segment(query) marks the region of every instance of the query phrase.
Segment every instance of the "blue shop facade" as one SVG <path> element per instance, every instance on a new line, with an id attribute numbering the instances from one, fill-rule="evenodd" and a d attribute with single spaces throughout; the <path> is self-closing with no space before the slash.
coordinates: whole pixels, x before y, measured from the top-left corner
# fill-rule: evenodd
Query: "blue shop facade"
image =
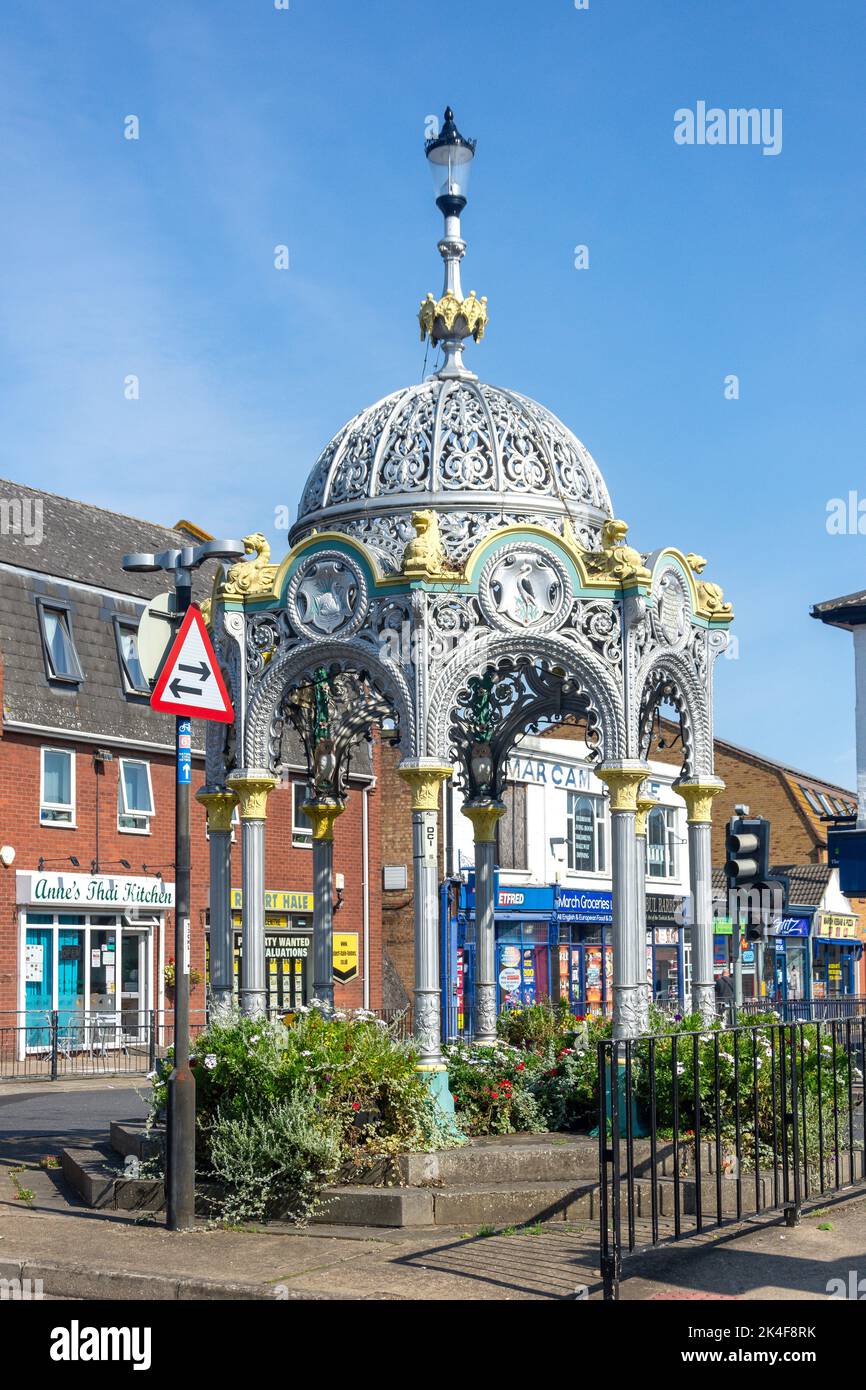
<path id="1" fill-rule="evenodd" d="M 612 941 L 612 895 L 610 890 L 559 885 L 510 884 L 497 874 L 495 923 L 497 1004 L 498 1010 L 566 999 L 576 1017 L 610 1013 L 612 1001 L 613 964 Z M 443 1015 L 447 1037 L 461 1036 L 471 1020 L 474 996 L 476 943 L 474 873 L 446 883 L 441 887 L 440 908 Z M 690 988 L 684 915 L 687 900 L 680 896 L 647 893 L 647 978 L 656 999 L 671 1004 L 682 1003 Z"/>
<path id="2" fill-rule="evenodd" d="M 612 896 L 608 888 L 510 883 L 497 873 L 495 922 L 497 1010 L 566 1000 L 576 1017 L 611 1013 L 613 979 Z M 857 993 L 857 965 L 863 949 L 856 915 L 795 907 L 763 950 L 741 939 L 744 998 L 764 998 L 777 1004 L 805 998 L 833 998 Z M 474 873 L 444 883 L 440 890 L 440 912 L 444 1036 L 457 1038 L 470 1028 L 474 998 L 476 941 Z M 687 896 L 647 892 L 646 976 L 654 1000 L 661 1005 L 688 1007 L 691 988 Z M 731 966 L 732 928 L 719 901 L 714 936 L 714 968 L 717 975 Z"/>

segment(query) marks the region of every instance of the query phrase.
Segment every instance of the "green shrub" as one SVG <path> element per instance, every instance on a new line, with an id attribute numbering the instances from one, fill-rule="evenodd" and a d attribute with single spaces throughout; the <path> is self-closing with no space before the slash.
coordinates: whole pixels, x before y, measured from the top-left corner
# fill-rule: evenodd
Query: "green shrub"
<path id="1" fill-rule="evenodd" d="M 316 1113 L 315 1105 L 307 1094 L 298 1093 L 277 1103 L 263 1113 L 238 1114 L 218 1110 L 209 1130 L 210 1171 L 224 1191 L 218 1205 L 221 1217 L 228 1222 L 282 1218 L 304 1223 L 318 1207 L 322 1187 L 337 1175 L 341 1156 L 339 1124 Z"/>
<path id="2" fill-rule="evenodd" d="M 393 1177 L 393 1156 L 406 1151 L 432 1151 L 462 1142 L 433 1099 L 423 1074 L 418 1071 L 415 1045 L 393 1040 L 382 1023 L 367 1017 L 351 1019 L 316 1008 L 299 1013 L 292 1025 L 238 1017 L 215 1023 L 196 1039 L 191 1065 L 196 1081 L 196 1161 L 200 1176 L 216 1181 L 226 1194 L 221 1214 L 232 1219 L 255 1219 L 258 1213 L 281 1208 L 299 1220 L 309 1211 L 316 1192 L 329 1180 L 368 1172 Z M 156 1116 L 165 1106 L 170 1056 L 153 1078 L 152 1113 Z M 289 1200 L 293 1173 L 299 1185 L 297 1201 Z M 336 1160 L 331 1163 L 331 1146 L 336 1145 Z M 273 1164 L 266 1159 L 270 1149 L 275 1156 Z M 317 1133 L 324 1147 L 312 1142 Z"/>
<path id="3" fill-rule="evenodd" d="M 509 1009 L 500 1014 L 497 1023 L 497 1031 L 500 1038 L 511 1046 L 542 1052 L 555 1043 L 574 1034 L 578 1026 L 576 1019 L 572 1014 L 567 1000 L 560 1000 L 554 1005 L 547 1003 L 534 1004 L 526 1007 Z"/>
<path id="4" fill-rule="evenodd" d="M 532 1079 L 542 1065 L 541 1057 L 501 1042 L 491 1046 L 453 1044 L 444 1049 L 457 1120 L 468 1135 L 507 1134 L 521 1132 L 542 1132 L 545 1128 L 545 1119 L 533 1092 Z"/>

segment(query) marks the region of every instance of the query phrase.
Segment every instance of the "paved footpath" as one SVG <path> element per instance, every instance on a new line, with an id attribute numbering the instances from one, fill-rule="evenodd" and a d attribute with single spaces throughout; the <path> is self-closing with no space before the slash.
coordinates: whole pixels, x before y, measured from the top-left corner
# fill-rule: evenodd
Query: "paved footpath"
<path id="1" fill-rule="evenodd" d="M 56 1150 L 64 1130 L 63 1113 L 71 1103 L 78 1133 L 102 1125 L 102 1104 L 132 1110 L 137 1098 L 123 1085 L 124 1094 L 69 1082 L 52 1098 L 44 1087 L 0 1089 L 0 1278 L 39 1277 L 51 1297 L 127 1299 L 208 1299 L 212 1298 L 382 1300 L 564 1300 L 601 1298 L 596 1225 L 553 1223 L 532 1231 L 485 1235 L 475 1231 L 358 1229 L 318 1226 L 303 1230 L 281 1226 L 243 1230 L 202 1229 L 182 1234 L 168 1233 L 159 1219 L 100 1214 L 77 1204 L 58 1171 L 27 1167 L 14 1178 L 33 1193 L 30 1205 L 16 1198 L 10 1168 Z M 866 1278 L 866 1198 L 811 1211 L 794 1230 L 777 1222 L 712 1233 L 625 1260 L 622 1300 L 688 1299 L 827 1300 L 829 1280 Z"/>
<path id="2" fill-rule="evenodd" d="M 538 1231 L 491 1235 L 455 1230 L 400 1231 L 315 1227 L 302 1231 L 280 1227 L 170 1233 L 155 1221 L 139 1222 L 70 1207 L 57 1172 L 27 1170 L 18 1177 L 35 1193 L 30 1207 L 4 1193 L 0 1205 L 0 1277 L 42 1278 L 46 1294 L 79 1298 L 140 1299 L 252 1298 L 256 1299 L 559 1300 L 600 1297 L 595 1226 L 549 1224 Z M 829 1280 L 866 1277 L 866 1199 L 812 1213 L 794 1230 L 779 1224 L 745 1227 L 740 1235 L 705 1236 L 627 1260 L 621 1294 L 623 1300 L 667 1298 L 827 1299 Z M 9 1182 L 8 1171 L 0 1169 L 0 1184 Z"/>

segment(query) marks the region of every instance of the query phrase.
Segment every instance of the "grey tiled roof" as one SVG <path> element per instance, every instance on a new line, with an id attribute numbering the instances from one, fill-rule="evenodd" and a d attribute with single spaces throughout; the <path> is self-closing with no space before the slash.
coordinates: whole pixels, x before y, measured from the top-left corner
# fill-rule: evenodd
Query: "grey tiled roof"
<path id="1" fill-rule="evenodd" d="M 121 556 L 128 551 L 157 551 L 192 543 L 190 535 L 0 479 L 0 517 L 0 649 L 3 665 L 3 721 L 149 744 L 171 745 L 175 734 L 172 717 L 154 713 L 144 699 L 124 694 L 115 635 L 114 614 L 136 621 L 146 599 L 169 587 L 167 575 L 127 574 L 121 569 Z M 38 595 L 68 602 L 72 631 L 85 678 L 79 686 L 63 686 L 48 679 L 43 653 L 36 600 Z M 31 508 L 41 506 L 42 536 L 35 544 L 8 524 L 16 503 L 23 503 L 25 525 L 37 515 Z M 213 579 L 212 563 L 196 575 L 193 593 L 200 600 L 208 596 Z"/>

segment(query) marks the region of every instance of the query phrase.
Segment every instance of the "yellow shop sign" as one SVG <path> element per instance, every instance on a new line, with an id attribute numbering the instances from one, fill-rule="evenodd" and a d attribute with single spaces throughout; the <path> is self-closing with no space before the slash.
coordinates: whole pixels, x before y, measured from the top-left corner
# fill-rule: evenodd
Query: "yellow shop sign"
<path id="1" fill-rule="evenodd" d="M 824 938 L 859 940 L 861 934 L 858 916 L 848 914 L 821 912 L 817 914 L 817 928 L 815 935 Z"/>
<path id="2" fill-rule="evenodd" d="M 333 971 L 334 979 L 341 983 L 345 983 L 357 977 L 359 972 L 359 936 L 357 932 L 335 932 L 333 936 Z"/>
<path id="3" fill-rule="evenodd" d="M 265 895 L 265 912 L 281 912 L 285 913 L 300 912 L 313 912 L 314 898 L 313 893 L 291 890 L 266 890 Z M 233 910 L 242 910 L 242 890 L 234 889 L 231 893 L 231 906 Z"/>

